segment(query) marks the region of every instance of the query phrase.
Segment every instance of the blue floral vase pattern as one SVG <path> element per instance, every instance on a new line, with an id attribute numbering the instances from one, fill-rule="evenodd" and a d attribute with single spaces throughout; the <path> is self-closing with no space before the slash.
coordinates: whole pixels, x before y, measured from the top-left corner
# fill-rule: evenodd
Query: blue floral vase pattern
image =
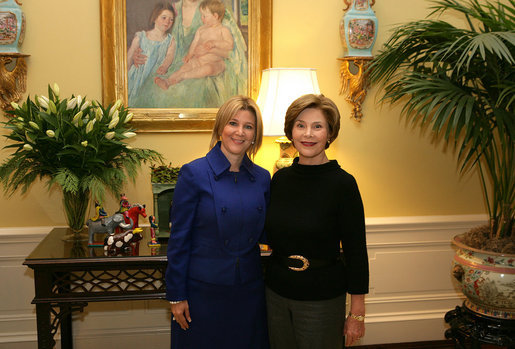
<path id="1" fill-rule="evenodd" d="M 467 298 L 464 306 L 477 313 L 495 318 L 515 320 L 515 255 L 498 253 L 474 249 L 462 243 L 462 239 L 459 234 L 453 241 L 454 245 L 458 248 L 454 257 L 453 266 L 453 274 L 459 283 L 463 293 Z"/>
<path id="2" fill-rule="evenodd" d="M 358 57 L 372 57 L 372 49 L 377 36 L 378 21 L 374 11 L 370 7 L 376 2 L 372 0 L 343 0 L 350 8 L 344 15 L 340 23 L 340 33 L 342 44 L 347 51 L 345 56 Z"/>
<path id="3" fill-rule="evenodd" d="M 19 48 L 23 42 L 25 30 L 25 18 L 21 8 L 19 0 L 0 0 L 0 53 L 20 53 Z"/>

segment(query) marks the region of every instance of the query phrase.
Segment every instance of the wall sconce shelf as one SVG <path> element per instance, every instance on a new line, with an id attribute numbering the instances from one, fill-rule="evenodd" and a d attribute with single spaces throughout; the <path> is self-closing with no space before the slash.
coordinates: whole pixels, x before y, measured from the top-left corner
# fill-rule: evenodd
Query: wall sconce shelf
<path id="1" fill-rule="evenodd" d="M 26 91 L 27 66 L 24 58 L 29 56 L 28 54 L 16 53 L 0 53 L 0 108 L 5 111 L 8 110 L 12 110 L 11 102 L 18 102 Z"/>
<path id="2" fill-rule="evenodd" d="M 346 100 L 352 105 L 351 117 L 359 122 L 363 116 L 362 111 L 362 105 L 367 93 L 368 82 L 366 78 L 366 74 L 367 66 L 374 57 L 356 57 L 350 56 L 337 59 L 341 61 L 340 66 L 340 95 L 347 94 Z"/>

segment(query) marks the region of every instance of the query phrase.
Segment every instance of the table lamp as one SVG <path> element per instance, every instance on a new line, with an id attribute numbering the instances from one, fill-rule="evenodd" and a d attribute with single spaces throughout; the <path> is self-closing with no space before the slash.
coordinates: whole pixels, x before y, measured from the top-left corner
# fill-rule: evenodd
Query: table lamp
<path id="1" fill-rule="evenodd" d="M 279 169 L 291 165 L 296 154 L 296 150 L 291 143 L 284 135 L 284 125 L 286 110 L 293 101 L 299 97 L 306 94 L 320 94 L 320 92 L 315 69 L 309 68 L 272 68 L 263 70 L 260 88 L 257 102 L 262 114 L 264 136 L 281 136 L 274 141 L 280 145 L 280 155 L 274 166 L 274 173 Z"/>

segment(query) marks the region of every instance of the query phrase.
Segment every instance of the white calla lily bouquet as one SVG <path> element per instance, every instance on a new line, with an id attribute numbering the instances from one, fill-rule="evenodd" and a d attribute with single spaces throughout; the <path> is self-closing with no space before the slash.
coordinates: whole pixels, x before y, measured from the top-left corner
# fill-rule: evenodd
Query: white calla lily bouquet
<path id="1" fill-rule="evenodd" d="M 78 95 L 67 99 L 60 99 L 58 84 L 48 87 L 48 96 L 35 96 L 34 101 L 29 98 L 21 105 L 12 102 L 13 110 L 8 112 L 12 117 L 3 126 L 11 131 L 6 136 L 12 143 L 4 147 L 15 150 L 0 166 L 0 179 L 7 194 L 12 194 L 20 188 L 23 194 L 37 178 L 48 180 L 49 187 L 56 184 L 62 188 L 66 205 L 67 195 L 70 201 L 76 199 L 76 195 L 81 194 L 89 199 L 90 194 L 94 199 L 103 201 L 106 189 L 116 195 L 122 192 L 123 186 L 127 179 L 135 179 L 142 162 L 162 161 L 162 157 L 158 152 L 148 149 L 132 148 L 125 141 L 135 136 L 135 130 L 129 125 L 132 115 L 120 100 L 106 107 L 95 101 L 91 101 Z M 83 226 L 83 221 L 77 225 Z"/>

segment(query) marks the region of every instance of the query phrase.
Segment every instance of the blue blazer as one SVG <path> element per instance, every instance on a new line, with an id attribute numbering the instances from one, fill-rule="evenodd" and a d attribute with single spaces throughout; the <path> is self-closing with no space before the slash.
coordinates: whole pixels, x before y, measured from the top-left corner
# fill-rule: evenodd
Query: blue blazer
<path id="1" fill-rule="evenodd" d="M 181 168 L 175 189 L 171 215 L 172 227 L 167 249 L 168 264 L 166 274 L 166 294 L 168 300 L 175 301 L 188 299 L 187 278 L 220 285 L 231 285 L 250 282 L 262 277 L 262 270 L 259 249 L 259 242 L 263 237 L 266 209 L 269 199 L 270 174 L 264 169 L 256 165 L 245 155 L 239 172 L 229 172 L 230 163 L 222 152 L 219 143 L 205 156 L 185 165 Z"/>

